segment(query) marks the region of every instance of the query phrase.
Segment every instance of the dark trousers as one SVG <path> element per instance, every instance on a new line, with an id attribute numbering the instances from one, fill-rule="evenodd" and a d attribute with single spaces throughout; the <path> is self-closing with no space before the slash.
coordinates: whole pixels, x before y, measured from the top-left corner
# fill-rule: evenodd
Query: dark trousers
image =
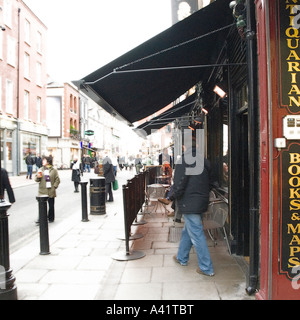
<path id="1" fill-rule="evenodd" d="M 79 182 L 74 182 L 75 191 L 78 191 Z"/>
<path id="2" fill-rule="evenodd" d="M 106 183 L 105 186 L 105 197 L 106 201 L 113 201 L 112 185 L 112 183 Z M 107 199 L 107 194 L 109 197 L 109 199 Z"/>
<path id="3" fill-rule="evenodd" d="M 53 222 L 55 218 L 55 209 L 54 211 L 55 198 L 48 198 L 48 207 L 49 205 L 48 212 L 48 220 Z"/>

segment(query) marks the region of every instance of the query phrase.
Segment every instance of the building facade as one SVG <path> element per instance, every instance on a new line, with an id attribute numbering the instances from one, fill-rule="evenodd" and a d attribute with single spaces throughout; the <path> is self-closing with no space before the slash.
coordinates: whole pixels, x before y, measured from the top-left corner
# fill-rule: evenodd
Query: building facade
<path id="1" fill-rule="evenodd" d="M 61 84 L 57 83 L 50 83 L 47 87 L 47 108 L 46 116 L 49 136 L 48 149 L 48 153 L 54 157 L 54 165 L 62 169 L 70 168 L 70 163 L 76 155 L 79 159 L 81 155 L 81 147 L 80 142 L 81 138 L 80 133 L 80 119 L 79 98 L 80 96 L 78 91 L 72 84 L 68 83 Z"/>
<path id="2" fill-rule="evenodd" d="M 43 23 L 27 6 L 22 0 L 0 0 L 0 24 L 2 27 L 0 31 L 0 115 L 1 141 L 1 165 L 11 174 L 15 175 L 26 171 L 26 165 L 24 159 L 29 152 L 33 155 L 45 152 L 47 143 L 46 110 L 46 56 L 47 28 Z"/>

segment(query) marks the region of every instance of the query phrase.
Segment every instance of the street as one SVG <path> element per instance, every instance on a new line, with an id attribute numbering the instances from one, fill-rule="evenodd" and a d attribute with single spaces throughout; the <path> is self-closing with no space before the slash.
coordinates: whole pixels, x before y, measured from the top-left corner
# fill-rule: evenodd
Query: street
<path id="1" fill-rule="evenodd" d="M 20 187 L 14 188 L 14 190 L 16 201 L 9 210 L 9 226 L 10 248 L 12 253 L 18 249 L 39 234 L 39 227 L 35 222 L 38 217 L 38 203 L 36 198 L 38 191 L 38 184 L 28 180 L 28 185 Z M 55 223 L 49 227 L 54 227 L 58 225 L 72 214 L 74 208 L 81 208 L 81 193 L 74 193 L 74 186 L 71 180 L 71 170 L 59 171 L 61 182 L 57 191 L 57 197 L 55 200 Z M 119 173 L 119 190 L 113 193 L 117 196 L 122 196 L 121 190 L 123 183 L 126 183 L 126 179 L 133 175 L 133 171 L 131 172 L 124 171 Z M 90 178 L 97 178 L 92 169 L 90 173 L 84 173 L 81 181 L 89 181 Z M 87 192 L 89 207 L 89 188 Z M 81 216 L 77 218 L 80 220 Z"/>
<path id="2" fill-rule="evenodd" d="M 34 183 L 23 187 L 15 188 L 14 190 L 16 201 L 9 210 L 10 217 L 9 218 L 9 222 L 10 244 L 12 252 L 22 244 L 30 239 L 39 232 L 39 227 L 35 222 L 38 217 L 38 203 L 36 199 L 38 192 L 38 184 Z M 55 200 L 55 206 L 56 218 L 55 223 L 59 224 L 62 220 L 70 215 L 74 206 L 81 206 L 81 197 L 80 193 L 74 193 L 74 188 L 73 183 L 71 180 L 71 170 L 66 171 L 59 171 L 61 182 L 59 187 L 57 190 L 57 197 Z"/>

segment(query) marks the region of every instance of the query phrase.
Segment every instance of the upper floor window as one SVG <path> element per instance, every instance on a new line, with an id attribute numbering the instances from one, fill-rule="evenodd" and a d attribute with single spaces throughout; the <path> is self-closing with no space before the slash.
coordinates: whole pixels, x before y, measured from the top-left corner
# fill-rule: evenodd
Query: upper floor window
<path id="1" fill-rule="evenodd" d="M 9 36 L 7 38 L 7 63 L 15 67 L 16 61 L 16 40 L 13 38 Z"/>
<path id="2" fill-rule="evenodd" d="M 14 86 L 13 81 L 7 79 L 6 82 L 6 112 L 10 114 L 13 114 L 13 110 L 14 96 Z"/>
<path id="3" fill-rule="evenodd" d="M 36 67 L 36 81 L 37 85 L 42 86 L 42 64 L 39 62 L 37 62 Z"/>
<path id="4" fill-rule="evenodd" d="M 0 59 L 3 60 L 3 36 L 4 32 L 0 32 Z"/>
<path id="5" fill-rule="evenodd" d="M 3 13 L 4 24 L 10 28 L 12 28 L 12 1 L 10 0 L 4 0 Z"/>
<path id="6" fill-rule="evenodd" d="M 74 97 L 74 112 L 76 115 L 77 111 L 77 99 L 78 98 Z"/>
<path id="7" fill-rule="evenodd" d="M 25 42 L 28 44 L 30 44 L 30 34 L 31 26 L 29 21 L 27 20 L 25 20 Z"/>
<path id="8" fill-rule="evenodd" d="M 24 94 L 24 119 L 28 120 L 29 118 L 29 101 L 30 93 L 27 91 L 25 91 Z"/>
<path id="9" fill-rule="evenodd" d="M 36 109 L 37 113 L 37 118 L 36 120 L 39 124 L 41 121 L 41 98 L 39 97 L 37 97 L 37 105 L 36 107 L 37 111 Z"/>
<path id="10" fill-rule="evenodd" d="M 30 56 L 29 54 L 25 52 L 24 57 L 24 77 L 28 79 L 29 79 L 30 75 Z"/>
<path id="11" fill-rule="evenodd" d="M 38 30 L 37 35 L 37 51 L 38 53 L 42 53 L 42 35 Z"/>
<path id="12" fill-rule="evenodd" d="M 73 96 L 71 93 L 70 98 L 70 111 L 73 112 Z"/>

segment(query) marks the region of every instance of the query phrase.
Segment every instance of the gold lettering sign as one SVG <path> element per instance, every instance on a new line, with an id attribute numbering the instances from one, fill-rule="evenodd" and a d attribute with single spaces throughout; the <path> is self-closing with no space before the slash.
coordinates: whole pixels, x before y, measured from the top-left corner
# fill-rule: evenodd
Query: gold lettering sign
<path id="1" fill-rule="evenodd" d="M 295 114 L 300 113 L 300 45 L 299 41 L 300 37 L 300 0 L 278 0 L 278 5 L 279 17 L 278 21 L 279 25 L 278 29 L 279 31 L 279 69 L 280 105 L 283 108 L 287 108 L 291 114 Z"/>
<path id="2" fill-rule="evenodd" d="M 295 276 L 292 272 L 292 269 L 300 265 L 300 143 L 291 143 L 288 147 L 288 151 L 283 151 L 281 157 L 281 202 L 280 229 L 280 252 L 279 267 L 280 273 L 286 274 L 291 281 Z"/>

